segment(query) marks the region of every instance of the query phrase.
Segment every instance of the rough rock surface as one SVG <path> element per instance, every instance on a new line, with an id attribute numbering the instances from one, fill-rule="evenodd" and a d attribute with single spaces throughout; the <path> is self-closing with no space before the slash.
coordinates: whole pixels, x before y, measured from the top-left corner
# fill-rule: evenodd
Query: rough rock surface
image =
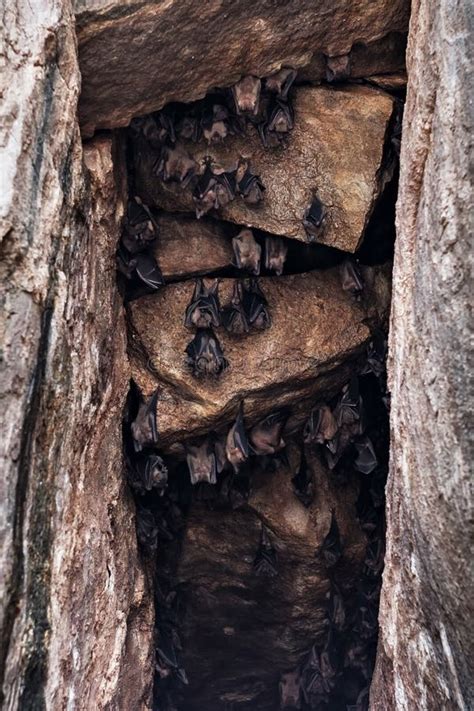
<path id="1" fill-rule="evenodd" d="M 272 320 L 271 328 L 261 332 L 254 331 L 243 337 L 229 335 L 220 327 L 218 337 L 230 366 L 216 381 L 192 378 L 185 362 L 185 347 L 193 337 L 193 332 L 184 327 L 184 314 L 193 292 L 193 283 L 185 282 L 167 286 L 156 294 L 132 302 L 129 306 L 130 334 L 129 344 L 133 377 L 145 395 L 149 396 L 159 383 L 158 424 L 161 446 L 166 449 L 175 441 L 225 427 L 235 416 L 240 400 L 245 399 L 246 422 L 253 422 L 273 408 L 289 404 L 305 405 L 308 412 L 308 398 L 314 398 L 326 390 L 340 388 L 349 377 L 351 366 L 347 361 L 355 358 L 363 351 L 370 334 L 367 322 L 368 317 L 380 325 L 387 313 L 389 302 L 389 281 L 383 270 L 366 269 L 366 280 L 374 284 L 367 289 L 366 305 L 357 303 L 341 288 L 338 270 L 281 277 L 260 278 L 259 282 L 268 301 Z M 219 290 L 221 306 L 230 301 L 234 279 L 220 281 Z"/>
<path id="2" fill-rule="evenodd" d="M 267 75 L 283 66 L 301 67 L 307 65 L 316 52 L 334 56 L 348 53 L 354 43 L 371 43 L 392 32 L 406 32 L 408 22 L 410 0 L 362 0 L 355 4 L 340 0 L 301 0 L 282 3 L 244 0 L 223 4 L 214 0 L 203 5 L 192 0 L 159 3 L 148 1 L 77 0 L 75 6 L 82 81 L 80 120 L 85 135 L 91 135 L 95 129 L 126 126 L 132 117 L 149 113 L 172 101 L 191 101 L 202 97 L 214 85 L 231 86 L 244 74 Z"/>
<path id="3" fill-rule="evenodd" d="M 380 174 L 385 136 L 394 105 L 391 97 L 377 90 L 364 87 L 348 87 L 338 90 L 323 88 L 300 88 L 295 93 L 295 126 L 289 135 L 287 145 L 271 149 L 264 148 L 256 131 L 250 127 L 245 136 L 230 136 L 222 144 L 210 147 L 205 143 L 185 145 L 190 153 L 199 161 L 209 154 L 225 167 L 235 164 L 239 156 L 250 157 L 252 172 L 259 175 L 265 187 L 263 203 L 257 207 L 248 205 L 238 197 L 218 213 L 225 219 L 291 238 L 308 241 L 302 221 L 315 193 L 326 207 L 328 213 L 326 226 L 317 241 L 353 253 L 358 247 L 380 187 Z M 136 169 L 137 191 L 146 202 L 171 210 L 193 210 L 192 191 L 174 183 L 164 183 L 151 172 L 157 156 L 151 150 L 145 151 L 140 141 L 136 153 Z"/>
<path id="4" fill-rule="evenodd" d="M 4 709 L 117 709 L 146 706 L 150 691 L 152 612 L 145 590 L 145 578 L 137 557 L 132 507 L 124 491 L 121 463 L 120 413 L 128 381 L 122 308 L 114 284 L 114 248 L 118 233 L 110 142 L 102 138 L 87 149 L 85 156 L 96 198 L 93 209 L 88 203 L 76 115 L 79 81 L 72 16 L 66 3 L 53 1 L 40 7 L 24 2 L 13 4 L 4 15 L 2 51 L 4 66 L 1 78 L 2 187 L 0 198 L 3 360 L 1 387 L 1 558 L 2 582 L 0 682 Z"/>
<path id="5" fill-rule="evenodd" d="M 442 709 L 468 709 L 473 707 L 472 661 L 474 654 L 472 575 L 471 571 L 473 526 L 471 465 L 473 460 L 471 411 L 472 407 L 472 323 L 469 306 L 472 300 L 472 259 L 469 248 L 472 241 L 474 195 L 470 163 L 473 145 L 472 10 L 470 3 L 414 0 L 408 51 L 408 96 L 404 120 L 391 325 L 390 375 L 392 398 L 391 427 L 391 470 L 388 486 L 388 542 L 382 594 L 378 659 L 371 695 L 372 710 L 395 708 L 399 711 Z"/>
<path id="6" fill-rule="evenodd" d="M 192 711 L 199 709 L 220 709 L 233 702 L 238 709 L 273 711 L 278 708 L 278 685 L 280 674 L 289 671 L 301 662 L 315 641 L 324 641 L 327 630 L 324 623 L 329 585 L 328 571 L 315 554 L 329 529 L 333 507 L 344 544 L 344 555 L 338 574 L 338 584 L 350 587 L 360 573 L 367 540 L 354 518 L 354 507 L 358 492 L 355 485 L 340 488 L 331 483 L 331 477 L 316 457 L 308 457 L 317 496 L 308 509 L 295 497 L 291 482 L 300 456 L 295 447 L 290 453 L 290 467 L 280 466 L 275 473 L 259 473 L 252 477 L 253 492 L 246 508 L 231 511 L 209 511 L 203 504 L 195 503 L 190 513 L 177 574 L 178 581 L 186 590 L 186 611 L 181 629 L 184 649 L 183 659 L 190 683 L 184 694 L 183 708 Z M 262 520 L 268 529 L 277 553 L 279 575 L 273 578 L 257 576 L 252 567 L 259 541 Z"/>

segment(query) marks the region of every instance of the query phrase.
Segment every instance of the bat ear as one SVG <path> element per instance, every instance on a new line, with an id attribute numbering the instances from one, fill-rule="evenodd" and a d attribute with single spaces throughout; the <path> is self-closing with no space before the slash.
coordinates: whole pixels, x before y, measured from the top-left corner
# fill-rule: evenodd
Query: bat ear
<path id="1" fill-rule="evenodd" d="M 158 401 L 159 393 L 159 388 L 156 388 L 156 389 L 150 398 L 149 402 L 147 406 L 147 413 L 151 414 L 155 414 Z"/>
<path id="2" fill-rule="evenodd" d="M 217 278 L 214 283 L 210 288 L 209 290 L 209 294 L 216 295 L 218 294 L 219 281 Z"/>
<path id="3" fill-rule="evenodd" d="M 198 278 L 195 282 L 195 287 L 193 296 L 193 300 L 195 300 L 201 296 L 202 296 L 205 290 L 204 284 L 202 279 Z"/>

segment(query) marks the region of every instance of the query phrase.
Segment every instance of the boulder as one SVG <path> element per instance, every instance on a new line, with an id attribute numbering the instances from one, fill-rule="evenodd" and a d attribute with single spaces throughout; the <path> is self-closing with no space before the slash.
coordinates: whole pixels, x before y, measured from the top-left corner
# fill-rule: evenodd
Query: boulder
<path id="1" fill-rule="evenodd" d="M 359 245 L 381 186 L 380 177 L 386 132 L 393 108 L 392 98 L 378 90 L 360 86 L 341 89 L 315 88 L 298 88 L 295 97 L 295 125 L 285 145 L 265 149 L 255 129 L 249 127 L 245 135 L 228 137 L 221 145 L 209 146 L 203 142 L 197 144 L 187 143 L 186 148 L 198 161 L 208 154 L 225 167 L 235 163 L 240 155 L 249 158 L 252 172 L 259 175 L 265 187 L 263 203 L 257 207 L 247 204 L 239 196 L 218 213 L 223 219 L 302 241 L 307 241 L 307 235 L 302 222 L 305 212 L 316 193 L 328 211 L 326 225 L 317 241 L 353 253 Z M 192 190 L 175 183 L 165 183 L 154 175 L 153 168 L 157 155 L 150 149 L 146 151 L 140 139 L 135 153 L 136 189 L 145 202 L 169 210 L 193 210 Z"/>

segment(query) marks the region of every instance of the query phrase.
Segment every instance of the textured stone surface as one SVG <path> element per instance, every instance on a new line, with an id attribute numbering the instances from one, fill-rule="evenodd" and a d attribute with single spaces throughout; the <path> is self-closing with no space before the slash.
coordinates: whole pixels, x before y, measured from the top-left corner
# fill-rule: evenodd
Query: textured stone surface
<path id="1" fill-rule="evenodd" d="M 333 507 L 344 544 L 344 556 L 338 569 L 338 583 L 350 588 L 360 571 L 367 540 L 354 518 L 357 489 L 355 484 L 342 488 L 334 486 L 330 476 L 316 458 L 309 458 L 316 494 L 314 501 L 307 510 L 294 495 L 291 480 L 300 456 L 295 447 L 290 452 L 290 467 L 281 467 L 274 473 L 259 473 L 252 477 L 253 492 L 247 508 L 234 511 L 212 511 L 196 502 L 191 509 L 177 573 L 178 580 L 186 589 L 186 612 L 181 630 L 184 646 L 184 662 L 190 682 L 184 693 L 184 703 L 180 706 L 188 711 L 225 708 L 225 703 L 235 702 L 235 708 L 264 711 L 279 709 L 278 686 L 280 674 L 294 668 L 304 657 L 315 641 L 324 641 L 327 631 L 324 624 L 329 583 L 328 572 L 315 554 L 329 529 Z M 258 547 L 262 520 L 267 527 L 278 556 L 278 576 L 272 578 L 255 576 L 252 565 Z"/>
<path id="2" fill-rule="evenodd" d="M 0 678 L 4 709 L 109 709 L 146 707 L 150 689 L 151 660 L 148 654 L 153 614 L 145 592 L 145 578 L 137 557 L 132 508 L 122 479 L 120 416 L 128 379 L 122 309 L 114 284 L 114 253 L 118 230 L 110 142 L 102 138 L 87 149 L 85 156 L 89 172 L 84 176 L 76 115 L 79 81 L 72 16 L 67 4 L 54 1 L 47 4 L 15 3 L 4 12 L 3 23 L 0 124 L 2 155 L 2 188 L 0 192 L 2 319 L 3 361 L 1 379 L 1 544 L 2 596 Z M 93 209 L 87 195 L 88 184 L 96 192 Z"/>
<path id="3" fill-rule="evenodd" d="M 149 113 L 172 101 L 191 101 L 202 97 L 213 86 L 231 86 L 244 74 L 267 75 L 283 66 L 301 67 L 309 63 L 316 52 L 332 56 L 348 53 L 354 43 L 371 43 L 391 32 L 405 32 L 408 24 L 409 0 L 362 0 L 356 4 L 335 0 L 330 5 L 324 0 L 293 0 L 283 3 L 241 0 L 223 4 L 215 0 L 202 4 L 190 0 L 161 3 L 131 0 L 76 0 L 76 15 L 82 82 L 80 117 L 84 133 L 89 136 L 98 128 L 126 127 L 132 117 Z"/>
<path id="4" fill-rule="evenodd" d="M 414 0 L 408 51 L 408 92 L 403 134 L 391 329 L 390 375 L 392 396 L 391 433 L 391 470 L 388 487 L 388 540 L 381 607 L 381 629 L 376 674 L 371 693 L 371 708 L 377 711 L 394 708 L 400 711 L 473 708 L 474 702 L 472 679 L 473 640 L 472 549 L 472 394 L 472 321 L 470 317 L 472 286 L 473 183 L 470 162 L 473 148 L 472 7 L 466 2 Z"/>
<path id="5" fill-rule="evenodd" d="M 308 240 L 302 222 L 305 211 L 312 201 L 312 195 L 316 192 L 328 211 L 327 225 L 317 241 L 351 252 L 356 250 L 380 187 L 378 171 L 381 165 L 385 136 L 393 105 L 392 98 L 377 90 L 360 86 L 337 90 L 324 88 L 301 88 L 297 90 L 295 100 L 295 126 L 289 136 L 287 145 L 265 150 L 256 131 L 250 127 L 246 135 L 230 137 L 217 146 L 187 144 L 187 149 L 198 160 L 209 154 L 226 167 L 236 162 L 239 155 L 250 158 L 252 172 L 258 174 L 266 188 L 263 203 L 256 208 L 237 198 L 219 213 L 224 219 L 303 241 Z M 136 152 L 137 191 L 146 202 L 171 210 L 193 210 L 192 191 L 174 183 L 164 183 L 152 174 L 152 168 L 157 156 L 153 152 L 141 149 Z"/>
<path id="6" fill-rule="evenodd" d="M 186 366 L 184 352 L 187 344 L 193 337 L 193 332 L 184 327 L 184 314 L 193 292 L 193 283 L 186 282 L 168 286 L 156 294 L 134 301 L 129 305 L 130 325 L 130 347 L 133 377 L 147 396 L 159 385 L 158 422 L 160 445 L 166 449 L 175 441 L 224 427 L 235 417 L 240 400 L 245 399 L 246 422 L 253 422 L 270 410 L 288 404 L 308 407 L 308 398 L 313 398 L 326 389 L 338 389 L 348 378 L 351 364 L 341 365 L 362 352 L 370 334 L 366 321 L 368 316 L 379 324 L 386 315 L 389 303 L 389 282 L 382 270 L 366 269 L 367 283 L 373 280 L 373 286 L 368 289 L 365 306 L 356 302 L 341 289 L 338 270 L 282 277 L 261 278 L 259 282 L 269 304 L 272 320 L 271 329 L 238 337 L 227 334 L 222 328 L 218 330 L 218 337 L 230 366 L 217 381 L 192 378 Z M 230 301 L 234 279 L 220 281 L 219 293 L 222 306 Z"/>

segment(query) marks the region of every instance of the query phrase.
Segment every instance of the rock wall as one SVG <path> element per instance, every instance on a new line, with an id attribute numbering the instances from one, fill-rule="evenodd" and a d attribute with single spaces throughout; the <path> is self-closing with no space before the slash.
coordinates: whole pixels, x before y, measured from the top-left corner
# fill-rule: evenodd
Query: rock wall
<path id="1" fill-rule="evenodd" d="M 391 329 L 390 375 L 392 398 L 391 431 L 391 470 L 388 487 L 388 521 L 386 562 L 382 595 L 377 670 L 371 693 L 371 709 L 466 709 L 474 707 L 471 661 L 473 657 L 473 600 L 469 569 L 472 552 L 472 495 L 469 470 L 473 455 L 469 419 L 472 392 L 470 339 L 472 335 L 469 308 L 472 277 L 472 258 L 468 252 L 473 230 L 472 139 L 473 120 L 472 41 L 473 19 L 471 3 L 417 0 L 413 4 L 407 62 L 409 80 L 403 134 Z"/>

